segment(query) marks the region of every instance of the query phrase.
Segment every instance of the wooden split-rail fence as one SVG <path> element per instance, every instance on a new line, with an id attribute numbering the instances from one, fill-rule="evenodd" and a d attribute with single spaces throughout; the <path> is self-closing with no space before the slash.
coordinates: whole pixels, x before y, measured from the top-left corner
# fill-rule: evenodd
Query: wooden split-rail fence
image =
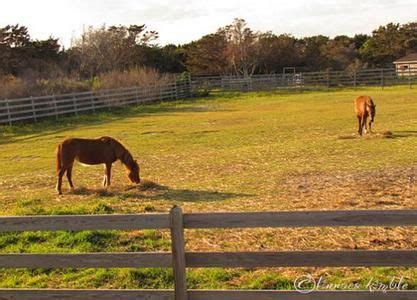
<path id="1" fill-rule="evenodd" d="M 263 290 L 187 290 L 186 268 L 222 267 L 226 268 L 291 267 L 370 267 L 374 266 L 417 267 L 417 250 L 395 250 L 373 251 L 364 250 L 326 251 L 235 252 L 185 252 L 184 229 L 279 227 L 299 227 L 380 226 L 417 226 L 417 210 L 369 210 L 347 211 L 305 211 L 283 212 L 227 213 L 189 213 L 183 214 L 181 208 L 176 206 L 167 214 L 48 216 L 30 216 L 0 217 L 0 232 L 28 231 L 87 230 L 127 230 L 150 229 L 171 229 L 172 252 L 95 253 L 71 254 L 0 254 L 0 268 L 173 268 L 175 290 L 114 290 L 90 289 L 0 289 L 0 299 L 84 299 L 99 299 L 194 300 L 229 299 L 238 300 L 266 300 L 279 299 L 286 300 L 375 299 L 417 299 L 417 291 L 402 291 L 372 292 L 363 290 L 329 291 L 320 290 L 305 294 L 295 291 Z"/>
<path id="2" fill-rule="evenodd" d="M 244 91 L 279 90 L 292 90 L 296 91 L 309 90 L 314 90 L 334 88 L 343 88 L 347 87 L 351 88 L 366 87 L 379 87 L 383 88 L 389 86 L 402 85 L 411 87 L 417 83 L 417 68 L 410 67 L 409 69 L 401 71 L 391 68 L 349 70 L 341 71 L 331 71 L 311 72 L 289 73 L 263 74 L 257 74 L 250 76 L 223 75 L 209 76 L 195 75 L 191 76 L 192 86 L 193 90 L 221 91 Z"/>
<path id="3" fill-rule="evenodd" d="M 77 93 L 8 99 L 0 99 L 0 124 L 12 124 L 18 122 L 35 122 L 45 117 L 53 117 L 58 118 L 63 115 L 73 114 L 77 115 L 86 112 L 94 112 L 101 109 L 110 109 L 135 104 L 139 104 L 156 101 L 165 101 L 193 97 L 201 93 L 214 92 L 241 91 L 239 92 L 270 90 L 291 90 L 298 91 L 340 87 L 380 86 L 381 87 L 397 85 L 408 85 L 410 88 L 417 83 L 417 68 L 410 68 L 405 71 L 400 71 L 390 68 L 388 69 L 366 69 L 350 71 L 339 71 L 309 72 L 284 74 L 261 74 L 249 76 L 232 76 L 228 75 L 208 76 L 193 75 L 166 85 L 162 85 L 91 91 Z"/>
<path id="4" fill-rule="evenodd" d="M 91 91 L 75 93 L 11 99 L 0 99 L 0 124 L 11 124 L 22 121 L 37 121 L 46 117 L 53 117 L 58 118 L 64 115 L 72 114 L 76 115 L 87 112 L 95 112 L 96 110 L 117 108 L 129 105 L 147 103 L 157 101 L 165 101 L 186 98 L 191 96 L 190 80 L 183 80 L 168 84 L 151 86 Z"/>

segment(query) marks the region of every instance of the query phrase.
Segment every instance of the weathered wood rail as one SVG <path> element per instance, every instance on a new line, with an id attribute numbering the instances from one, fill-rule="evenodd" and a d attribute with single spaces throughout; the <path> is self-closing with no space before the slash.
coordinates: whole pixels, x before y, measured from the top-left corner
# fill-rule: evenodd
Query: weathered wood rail
<path id="1" fill-rule="evenodd" d="M 249 76 L 222 75 L 214 76 L 204 76 L 192 75 L 192 82 L 193 90 L 201 89 L 215 91 L 248 91 L 289 89 L 292 90 L 305 90 L 340 87 L 350 87 L 354 88 L 362 86 L 377 86 L 382 87 L 397 85 L 407 85 L 411 88 L 417 81 L 417 68 L 410 67 L 407 71 L 399 71 L 393 68 L 365 69 L 338 71 L 305 72 L 293 73 L 260 74 Z"/>
<path id="2" fill-rule="evenodd" d="M 100 109 L 110 109 L 129 105 L 157 101 L 172 100 L 191 97 L 190 82 L 186 80 L 175 82 L 170 84 L 145 87 L 138 87 L 115 89 L 91 91 L 75 93 L 11 99 L 0 99 L 0 124 L 12 124 L 19 121 L 37 121 L 41 118 L 48 117 L 53 117 L 57 118 L 63 115 L 72 114 L 77 115 L 84 112 L 94 112 Z"/>
<path id="3" fill-rule="evenodd" d="M 383 69 L 364 69 L 352 71 L 336 71 L 272 74 L 261 74 L 244 77 L 240 76 L 189 76 L 183 80 L 160 86 L 138 87 L 91 91 L 76 93 L 12 99 L 0 99 L 0 124 L 12 124 L 21 121 L 36 121 L 45 117 L 53 117 L 58 118 L 63 115 L 72 114 L 78 115 L 80 113 L 102 109 L 110 109 L 130 105 L 156 101 L 172 100 L 191 97 L 203 90 L 212 91 L 243 91 L 280 90 L 280 89 L 297 91 L 338 87 L 380 86 L 381 87 L 397 85 L 408 85 L 410 88 L 417 83 L 417 68 L 410 67 L 407 71 L 397 71 L 391 68 Z"/>
<path id="4" fill-rule="evenodd" d="M 294 291 L 232 290 L 188 290 L 186 284 L 186 268 L 215 267 L 233 268 L 238 267 L 252 268 L 263 267 L 369 267 L 374 266 L 417 267 L 417 250 L 393 250 L 373 251 L 363 250 L 341 251 L 290 251 L 268 252 L 185 252 L 184 229 L 201 228 L 243 228 L 266 227 L 383 226 L 417 226 L 417 210 L 325 211 L 268 212 L 250 213 L 202 213 L 182 214 L 180 207 L 174 207 L 169 214 L 108 215 L 0 217 L 0 232 L 19 231 L 93 230 L 106 229 L 131 230 L 155 228 L 171 230 L 172 252 L 94 253 L 66 254 L 0 254 L 0 268 L 125 268 L 129 267 L 146 268 L 152 267 L 165 268 L 173 268 L 175 290 L 107 290 L 33 289 L 0 289 L 0 299 L 146 299 L 207 300 L 216 299 L 263 300 L 282 299 L 286 300 L 369 299 L 417 299 L 417 291 L 392 291 L 384 292 L 356 291 L 315 291 L 305 294 Z"/>

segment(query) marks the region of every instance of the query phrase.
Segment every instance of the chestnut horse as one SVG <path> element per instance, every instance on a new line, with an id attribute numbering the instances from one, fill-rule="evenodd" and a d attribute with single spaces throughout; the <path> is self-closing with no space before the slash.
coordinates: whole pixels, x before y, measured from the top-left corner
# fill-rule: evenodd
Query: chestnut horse
<path id="1" fill-rule="evenodd" d="M 369 126 L 369 132 L 371 132 L 371 126 L 374 121 L 375 116 L 376 112 L 376 106 L 373 101 L 371 97 L 367 96 L 358 96 L 354 101 L 354 107 L 358 120 L 358 134 L 361 136 L 364 128 L 366 134 Z M 368 125 L 367 122 L 368 116 L 370 119 Z"/>
<path id="2" fill-rule="evenodd" d="M 110 186 L 111 169 L 112 165 L 116 160 L 120 160 L 127 170 L 127 175 L 131 182 L 136 184 L 140 183 L 139 166 L 130 153 L 120 142 L 113 138 L 105 136 L 95 139 L 68 138 L 58 145 L 56 153 L 56 167 L 58 179 L 56 189 L 59 194 L 62 194 L 62 178 L 66 171 L 67 179 L 72 190 L 74 188 L 72 180 L 72 170 L 75 159 L 76 160 L 83 164 L 93 165 L 104 164 L 106 169 L 103 182 L 103 186 Z"/>

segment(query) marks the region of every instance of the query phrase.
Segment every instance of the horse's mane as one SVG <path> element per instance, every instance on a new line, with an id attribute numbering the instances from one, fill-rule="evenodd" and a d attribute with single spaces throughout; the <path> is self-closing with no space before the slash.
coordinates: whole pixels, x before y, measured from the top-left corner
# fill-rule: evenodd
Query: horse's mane
<path id="1" fill-rule="evenodd" d="M 368 106 L 373 107 L 375 107 L 375 105 L 372 98 L 370 97 L 369 97 L 366 102 Z"/>
<path id="2" fill-rule="evenodd" d="M 110 143 L 113 147 L 114 148 L 116 157 L 126 166 L 131 166 L 134 162 L 134 161 L 133 157 L 127 148 L 119 141 L 111 137 L 110 137 L 104 136 L 106 137 L 101 137 L 100 140 Z"/>

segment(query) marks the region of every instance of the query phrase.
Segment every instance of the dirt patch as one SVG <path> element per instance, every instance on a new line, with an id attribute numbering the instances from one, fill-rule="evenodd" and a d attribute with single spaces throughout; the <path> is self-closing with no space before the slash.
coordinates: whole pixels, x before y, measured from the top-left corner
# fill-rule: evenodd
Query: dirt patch
<path id="1" fill-rule="evenodd" d="M 152 191 L 165 190 L 168 188 L 155 182 L 147 180 L 142 180 L 140 184 L 135 187 L 131 188 L 132 189 L 137 189 L 140 191 Z"/>
<path id="2" fill-rule="evenodd" d="M 361 171 L 350 173 L 336 172 L 332 174 L 310 174 L 296 175 L 289 178 L 282 184 L 285 191 L 286 203 L 294 203 L 291 208 L 303 208 L 310 209 L 314 208 L 325 209 L 344 209 L 353 208 L 357 209 L 372 208 L 378 209 L 387 208 L 413 208 L 417 207 L 417 203 L 415 203 L 417 191 L 417 166 L 411 166 L 400 168 L 387 168 L 379 170 Z"/>

